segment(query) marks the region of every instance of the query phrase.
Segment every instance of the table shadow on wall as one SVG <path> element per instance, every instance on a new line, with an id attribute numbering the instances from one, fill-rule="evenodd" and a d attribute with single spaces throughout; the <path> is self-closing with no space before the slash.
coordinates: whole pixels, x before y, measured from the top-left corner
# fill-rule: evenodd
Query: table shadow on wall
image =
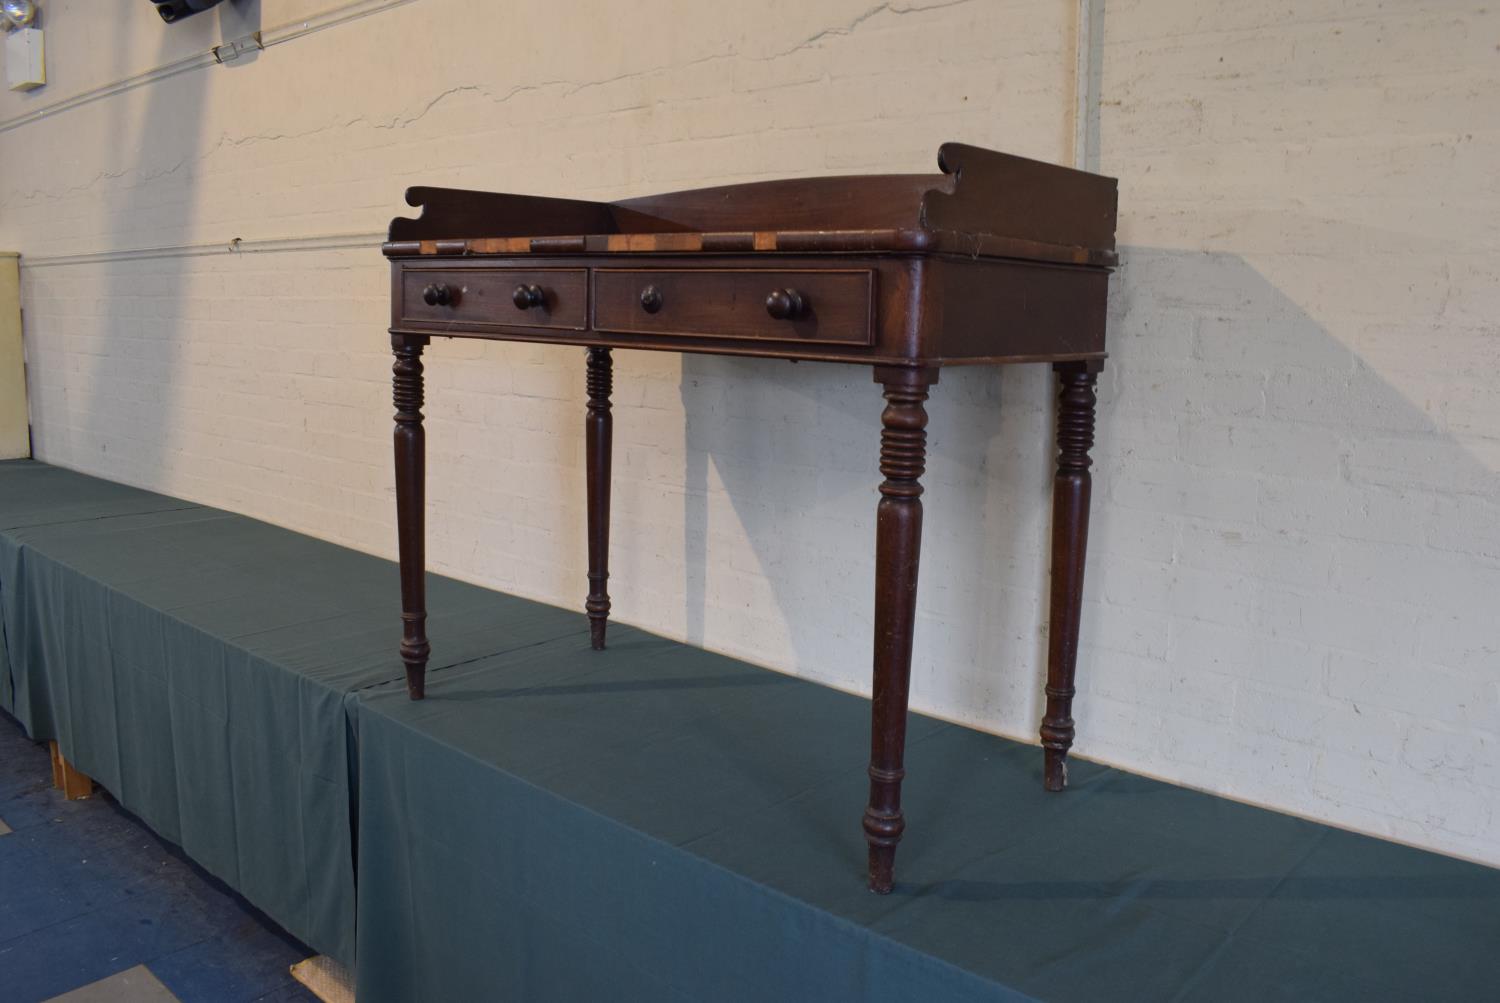
<path id="1" fill-rule="evenodd" d="M 1478 495 L 1500 495 L 1500 474 L 1245 260 L 1233 254 L 1125 246 L 1111 292 L 1108 362 L 1100 384 L 1089 566 L 1079 672 L 1077 751 L 1119 761 L 1168 765 L 1153 733 L 1119 756 L 1116 733 L 1090 749 L 1095 687 L 1118 708 L 1120 686 L 1110 653 L 1141 653 L 1125 608 L 1134 602 L 1158 617 L 1204 618 L 1251 638 L 1280 634 L 1287 607 L 1307 598 L 1307 644 L 1337 647 L 1316 625 L 1318 601 L 1337 585 L 1307 579 L 1308 543 L 1340 532 L 1356 550 L 1377 533 L 1366 496 L 1436 498 L 1397 454 L 1382 468 L 1379 443 L 1421 443 L 1452 457 L 1442 480 Z M 748 582 L 760 577 L 776 608 L 757 614 L 753 599 L 733 604 L 785 631 L 793 671 L 839 685 L 869 686 L 881 392 L 864 367 L 684 355 L 680 390 L 687 421 L 684 479 L 685 625 L 689 641 L 703 643 L 711 610 L 709 553 L 748 549 L 757 566 L 736 570 Z M 931 395 L 923 546 L 913 670 L 915 704 L 937 692 L 944 717 L 973 713 L 986 729 L 1034 742 L 1043 707 L 1054 390 L 1048 366 L 946 368 Z M 1192 603 L 1193 575 L 1215 569 L 1184 546 L 1183 527 L 1246 548 L 1246 574 L 1221 573 L 1231 600 L 1209 613 Z M 1358 606 L 1425 609 L 1474 633 L 1477 606 L 1440 612 L 1424 577 L 1392 574 L 1372 591 L 1347 597 Z M 1311 473 L 1284 466 L 1264 445 L 1315 427 L 1337 437 L 1337 461 Z M 1338 531 L 1321 524 L 1300 506 L 1329 491 L 1349 500 Z M 1147 716 L 1199 715 L 1213 728 L 1235 723 L 1162 695 Z M 1235 491 L 1248 476 L 1258 491 L 1254 505 L 1220 511 L 1200 500 Z M 1225 438 L 1211 465 L 1202 465 L 1188 442 L 1211 424 Z M 738 523 L 727 536 L 712 525 L 713 471 Z M 1139 537 L 1141 513 L 1179 527 L 1155 549 Z M 1120 560 L 1146 575 L 1138 597 L 1111 576 Z M 1500 555 L 1453 554 L 1480 569 L 1500 571 Z M 1390 657 L 1419 672 L 1415 649 L 1390 652 Z M 1214 670 L 1212 665 L 1172 664 L 1178 674 Z M 1198 488 L 1182 489 L 1178 476 L 1189 468 Z M 1177 442 L 1152 441 L 1169 428 Z M 931 686 L 943 674 L 959 681 Z"/>
<path id="2" fill-rule="evenodd" d="M 171 456 L 187 422 L 206 422 L 205 413 L 161 398 L 175 393 L 182 384 L 185 329 L 191 288 L 178 280 L 180 258 L 167 256 L 111 262 L 105 289 L 109 305 L 151 302 L 153 310 L 110 317 L 108 336 L 126 334 L 134 350 L 123 356 L 127 366 L 106 370 L 100 367 L 120 357 L 100 352 L 88 385 L 106 399 L 128 396 L 132 403 L 128 426 L 94 430 L 106 451 L 110 437 L 124 433 L 137 440 L 126 456 L 102 463 L 108 474 L 130 483 L 168 485 L 173 482 Z M 106 242 L 118 248 L 176 242 L 191 233 L 197 208 L 194 193 L 198 185 L 197 159 L 208 125 L 209 73 L 222 69 L 215 67 L 161 80 L 139 90 L 146 108 L 138 120 L 126 114 L 112 114 L 100 150 L 136 150 L 136 161 L 121 173 L 135 179 L 135 186 L 115 193 L 111 215 L 154 202 L 151 231 L 173 235 L 165 240 L 142 239 L 139 220 L 115 218 Z M 179 25 L 162 25 L 158 50 L 150 65 L 165 65 L 181 57 L 184 33 L 192 33 L 208 46 L 254 33 L 260 29 L 260 0 L 232 0 Z M 155 391 L 131 395 L 112 385 L 123 369 L 145 387 L 148 380 Z M 131 51 L 116 46 L 110 79 L 124 78 L 130 71 Z M 121 3 L 112 6 L 119 38 L 128 35 L 124 20 L 141 12 Z M 253 51 L 221 67 L 239 72 L 256 60 Z M 167 162 L 174 150 L 183 156 L 175 165 Z"/>

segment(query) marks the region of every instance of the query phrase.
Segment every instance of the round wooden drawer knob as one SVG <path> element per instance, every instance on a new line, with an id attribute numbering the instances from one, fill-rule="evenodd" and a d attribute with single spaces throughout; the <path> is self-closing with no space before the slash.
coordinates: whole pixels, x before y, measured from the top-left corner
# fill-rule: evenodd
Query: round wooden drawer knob
<path id="1" fill-rule="evenodd" d="M 772 291 L 766 299 L 766 310 L 771 317 L 780 320 L 796 320 L 804 317 L 810 312 L 810 300 L 794 288 L 785 288 Z"/>
<path id="2" fill-rule="evenodd" d="M 655 285 L 647 285 L 640 294 L 640 306 L 649 314 L 656 314 L 663 306 L 663 297 L 661 292 Z"/>
<path id="3" fill-rule="evenodd" d="M 426 286 L 422 294 L 423 301 L 430 306 L 444 306 L 451 305 L 456 299 L 450 287 L 445 284 L 437 283 Z"/>
<path id="4" fill-rule="evenodd" d="M 524 284 L 516 287 L 513 293 L 513 302 L 518 309 L 524 310 L 534 307 L 544 306 L 546 299 L 544 290 L 539 286 L 532 284 Z"/>

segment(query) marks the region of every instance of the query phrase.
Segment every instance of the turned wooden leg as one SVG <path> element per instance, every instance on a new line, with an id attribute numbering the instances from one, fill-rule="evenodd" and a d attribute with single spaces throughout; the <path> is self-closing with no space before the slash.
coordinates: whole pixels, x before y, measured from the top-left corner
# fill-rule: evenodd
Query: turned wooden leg
<path id="1" fill-rule="evenodd" d="M 612 419 L 610 397 L 612 390 L 612 364 L 611 349 L 607 347 L 592 347 L 587 350 L 587 391 L 586 442 L 589 591 L 585 606 L 589 618 L 592 649 L 604 649 L 610 602 L 607 591 L 612 441 Z"/>
<path id="2" fill-rule="evenodd" d="M 1074 740 L 1074 722 L 1071 715 L 1078 644 L 1091 489 L 1089 450 L 1093 444 L 1095 418 L 1095 385 L 1101 362 L 1073 362 L 1054 365 L 1060 381 L 1057 400 L 1057 470 L 1054 481 L 1049 643 L 1045 715 L 1039 732 L 1044 750 L 1044 785 L 1048 791 L 1063 791 L 1067 782 L 1067 754 Z"/>
<path id="3" fill-rule="evenodd" d="M 393 334 L 393 396 L 395 408 L 394 448 L 403 631 L 400 652 L 405 665 L 408 693 L 413 701 L 424 698 L 425 671 L 431 649 L 425 633 L 425 540 L 424 523 L 425 435 L 422 423 L 423 389 L 422 349 L 428 338 Z"/>
<path id="4" fill-rule="evenodd" d="M 906 727 L 922 518 L 920 477 L 924 470 L 927 415 L 924 406 L 930 386 L 937 381 L 936 369 L 876 368 L 875 379 L 883 384 L 887 404 L 882 415 L 880 466 L 883 476 L 877 513 L 877 526 L 871 757 L 869 766 L 870 796 L 862 821 L 867 843 L 869 888 L 879 894 L 892 891 L 895 852 L 905 827 L 900 801 Z"/>

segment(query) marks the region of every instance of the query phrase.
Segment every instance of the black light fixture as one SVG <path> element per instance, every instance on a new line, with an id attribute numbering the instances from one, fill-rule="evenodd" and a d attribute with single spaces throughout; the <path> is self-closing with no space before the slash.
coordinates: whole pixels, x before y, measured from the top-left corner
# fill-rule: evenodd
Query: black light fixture
<path id="1" fill-rule="evenodd" d="M 0 26 L 7 30 L 25 28 L 33 24 L 37 14 L 35 3 L 31 0 L 4 0 L 0 5 Z"/>
<path id="2" fill-rule="evenodd" d="M 172 23 L 217 5 L 222 0 L 151 0 L 156 6 L 157 11 L 165 22 Z"/>

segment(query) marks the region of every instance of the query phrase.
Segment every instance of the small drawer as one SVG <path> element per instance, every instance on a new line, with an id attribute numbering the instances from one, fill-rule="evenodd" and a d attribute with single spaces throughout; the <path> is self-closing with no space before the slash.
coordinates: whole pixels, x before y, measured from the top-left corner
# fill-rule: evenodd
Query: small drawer
<path id="1" fill-rule="evenodd" d="M 864 346 L 873 344 L 873 311 L 874 273 L 870 270 L 847 269 L 803 270 L 723 269 L 684 270 L 603 268 L 594 270 L 593 320 L 596 331 L 667 336 L 704 337 Z"/>
<path id="2" fill-rule="evenodd" d="M 409 268 L 401 271 L 401 322 L 448 329 L 475 327 L 532 327 L 581 330 L 587 325 L 587 273 L 585 269 L 504 269 L 482 268 L 446 269 Z"/>

